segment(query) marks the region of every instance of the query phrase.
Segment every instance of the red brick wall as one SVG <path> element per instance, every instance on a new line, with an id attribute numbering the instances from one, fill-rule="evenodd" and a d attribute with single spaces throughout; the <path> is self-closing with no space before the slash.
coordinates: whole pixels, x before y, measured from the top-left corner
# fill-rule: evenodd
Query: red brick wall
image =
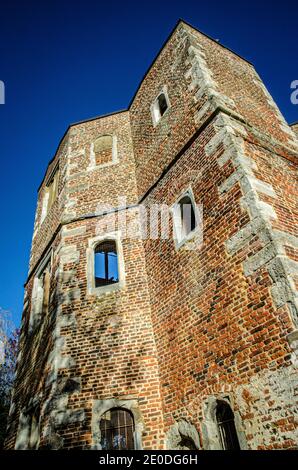
<path id="1" fill-rule="evenodd" d="M 208 68 L 212 71 L 212 77 L 217 85 L 217 89 L 220 94 L 224 95 L 233 100 L 235 105 L 234 109 L 238 113 L 251 125 L 256 127 L 262 132 L 286 144 L 287 144 L 289 135 L 281 126 L 281 118 L 277 111 L 276 106 L 273 101 L 253 66 L 244 60 L 242 60 L 232 52 L 218 44 L 201 33 L 190 28 L 187 28 L 190 34 L 196 38 L 195 44 L 199 44 L 205 56 L 205 60 Z"/>

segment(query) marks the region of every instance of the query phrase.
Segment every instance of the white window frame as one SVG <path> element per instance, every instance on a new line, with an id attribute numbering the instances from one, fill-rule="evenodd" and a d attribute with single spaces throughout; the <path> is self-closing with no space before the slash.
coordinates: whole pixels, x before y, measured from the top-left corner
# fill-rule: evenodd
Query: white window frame
<path id="1" fill-rule="evenodd" d="M 162 88 L 151 105 L 151 113 L 153 125 L 155 128 L 158 124 L 164 117 L 168 112 L 170 108 L 170 102 L 167 91 L 167 87 L 163 86 Z M 167 108 L 164 114 L 161 116 L 160 112 L 158 99 L 161 94 L 164 94 L 167 104 Z"/>
<path id="2" fill-rule="evenodd" d="M 195 200 L 194 194 L 191 187 L 190 187 L 181 194 L 174 204 L 171 209 L 173 217 L 173 228 L 175 245 L 176 249 L 180 248 L 186 243 L 193 239 L 197 235 L 202 228 L 200 222 L 201 217 Z M 181 237 L 181 222 L 182 222 L 181 218 L 180 201 L 185 197 L 189 197 L 194 211 L 196 223 L 196 227 L 190 232 L 185 236 Z"/>
<path id="3" fill-rule="evenodd" d="M 95 140 L 90 144 L 90 159 L 88 168 L 86 169 L 90 170 L 88 171 L 100 168 L 108 167 L 119 163 L 118 156 L 117 135 L 115 134 L 104 133 L 102 134 L 97 136 Z M 96 163 L 96 158 L 94 150 L 94 143 L 98 138 L 108 136 L 112 137 L 112 161 L 98 165 Z"/>
<path id="4" fill-rule="evenodd" d="M 94 295 L 98 296 L 107 294 L 124 288 L 125 284 L 125 269 L 124 262 L 123 249 L 121 239 L 121 231 L 109 233 L 89 239 L 87 253 L 87 291 L 89 295 Z M 110 285 L 95 287 L 95 253 L 96 245 L 105 241 L 115 241 L 117 250 L 118 268 L 119 281 L 117 283 L 109 284 Z"/>

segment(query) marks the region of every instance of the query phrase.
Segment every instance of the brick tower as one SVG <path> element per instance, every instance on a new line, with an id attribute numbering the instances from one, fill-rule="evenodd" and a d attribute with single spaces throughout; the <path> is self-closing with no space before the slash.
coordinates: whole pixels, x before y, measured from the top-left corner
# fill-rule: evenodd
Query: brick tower
<path id="1" fill-rule="evenodd" d="M 28 278 L 26 282 L 19 355 L 5 448 L 96 449 L 126 448 L 143 449 L 264 449 L 295 448 L 298 440 L 294 422 L 297 405 L 294 394 L 297 377 L 298 318 L 297 313 L 298 258 L 297 217 L 297 136 L 286 122 L 251 64 L 231 51 L 180 20 L 142 81 L 127 110 L 70 125 L 49 165 L 39 190 Z M 152 222 L 138 216 L 161 206 L 169 208 L 170 237 L 152 236 L 143 236 Z M 191 222 L 187 225 L 183 206 L 190 208 Z"/>

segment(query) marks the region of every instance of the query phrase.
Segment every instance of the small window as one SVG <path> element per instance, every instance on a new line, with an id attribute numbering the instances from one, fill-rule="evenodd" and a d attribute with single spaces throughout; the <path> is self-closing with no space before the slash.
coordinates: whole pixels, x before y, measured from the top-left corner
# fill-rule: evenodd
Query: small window
<path id="1" fill-rule="evenodd" d="M 187 239 L 195 230 L 197 227 L 197 223 L 196 210 L 195 205 L 190 195 L 186 194 L 177 202 L 174 208 L 174 220 L 175 234 L 177 242 L 180 243 Z"/>
<path id="2" fill-rule="evenodd" d="M 58 191 L 59 169 L 58 167 L 57 167 L 50 178 L 44 190 L 42 203 L 41 222 L 43 221 L 50 210 L 57 197 Z"/>
<path id="3" fill-rule="evenodd" d="M 99 287 L 114 284 L 119 282 L 118 265 L 118 259 L 116 242 L 113 240 L 107 240 L 98 244 L 95 249 L 95 287 Z"/>
<path id="4" fill-rule="evenodd" d="M 40 284 L 42 291 L 42 313 L 45 314 L 47 313 L 49 305 L 50 287 L 51 264 L 51 262 L 49 261 L 41 274 L 39 278 Z"/>
<path id="5" fill-rule="evenodd" d="M 169 107 L 169 101 L 166 92 L 163 92 L 158 95 L 152 106 L 152 114 L 154 125 L 156 125 L 160 120 L 166 112 Z"/>
<path id="6" fill-rule="evenodd" d="M 33 290 L 32 297 L 32 312 L 30 318 L 30 327 L 34 329 L 39 320 L 48 313 L 49 306 L 50 292 L 51 263 L 51 257 L 49 257 L 41 269 L 37 273 L 34 280 Z"/>
<path id="7" fill-rule="evenodd" d="M 233 412 L 229 404 L 221 400 L 217 400 L 216 413 L 216 418 L 219 431 L 219 434 L 222 448 L 225 450 L 240 450 L 240 447 L 235 425 Z"/>
<path id="8" fill-rule="evenodd" d="M 101 165 L 112 162 L 113 160 L 113 137 L 110 135 L 103 135 L 96 139 L 94 143 L 94 147 L 95 161 L 96 165 Z"/>
<path id="9" fill-rule="evenodd" d="M 163 116 L 166 111 L 168 107 L 168 106 L 165 94 L 163 93 L 159 95 L 158 100 L 159 112 L 161 117 Z"/>
<path id="10" fill-rule="evenodd" d="M 48 205 L 47 211 L 48 210 L 49 211 L 53 204 L 56 199 L 58 191 L 58 187 L 59 171 L 57 167 L 54 174 L 50 180 L 47 185 L 47 190 L 49 194 Z"/>
<path id="11" fill-rule="evenodd" d="M 108 411 L 102 416 L 100 421 L 101 441 L 101 448 L 104 450 L 135 450 L 134 437 L 134 422 L 132 414 L 127 410 L 120 408 L 115 408 Z"/>
<path id="12" fill-rule="evenodd" d="M 197 450 L 197 448 L 193 440 L 189 437 L 185 436 L 181 436 L 181 440 L 179 444 L 178 443 L 179 450 Z"/>

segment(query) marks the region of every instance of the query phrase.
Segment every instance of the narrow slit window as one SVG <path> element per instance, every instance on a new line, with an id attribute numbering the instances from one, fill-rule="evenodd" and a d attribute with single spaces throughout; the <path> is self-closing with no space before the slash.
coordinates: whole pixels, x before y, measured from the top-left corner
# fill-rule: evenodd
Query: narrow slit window
<path id="1" fill-rule="evenodd" d="M 108 411 L 102 416 L 100 421 L 101 441 L 101 446 L 103 450 L 135 450 L 134 437 L 134 422 L 132 414 L 127 410 L 120 408 L 115 408 Z"/>
<path id="2" fill-rule="evenodd" d="M 216 418 L 219 431 L 219 435 L 221 443 L 222 448 L 225 450 L 240 450 L 240 447 L 234 420 L 234 414 L 229 404 L 223 401 L 218 400 L 216 410 Z"/>
<path id="3" fill-rule="evenodd" d="M 108 240 L 98 244 L 95 249 L 95 287 L 99 287 L 114 284 L 119 282 L 118 265 L 118 258 L 116 242 L 113 240 Z"/>
<path id="4" fill-rule="evenodd" d="M 97 138 L 94 143 L 94 149 L 95 159 L 96 165 L 101 165 L 109 163 L 113 161 L 113 137 L 110 135 L 104 135 Z"/>

